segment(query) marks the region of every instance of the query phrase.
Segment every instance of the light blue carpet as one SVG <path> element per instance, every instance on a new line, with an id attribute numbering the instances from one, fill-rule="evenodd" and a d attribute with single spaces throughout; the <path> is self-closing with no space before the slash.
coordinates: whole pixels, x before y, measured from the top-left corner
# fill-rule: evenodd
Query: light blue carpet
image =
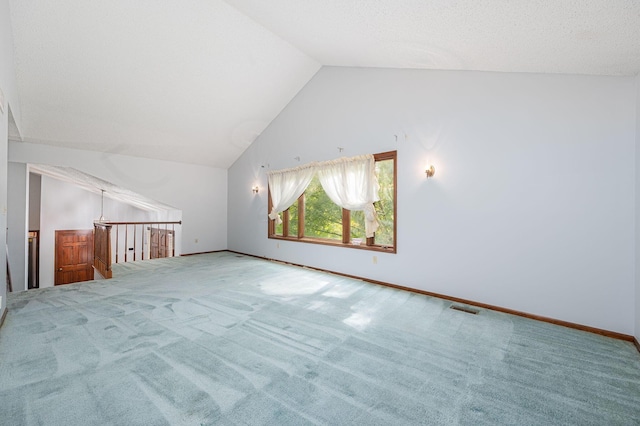
<path id="1" fill-rule="evenodd" d="M 640 355 L 630 343 L 487 310 L 474 315 L 449 309 L 450 302 L 346 278 L 227 253 L 119 264 L 112 279 L 8 295 L 9 313 L 0 332 L 0 425 L 260 425 L 348 424 L 357 425 L 640 425 Z"/>

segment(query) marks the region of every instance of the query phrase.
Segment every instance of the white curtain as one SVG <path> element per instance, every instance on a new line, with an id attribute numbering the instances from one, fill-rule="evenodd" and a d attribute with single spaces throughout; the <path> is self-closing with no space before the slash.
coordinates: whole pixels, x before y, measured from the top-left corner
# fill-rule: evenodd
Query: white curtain
<path id="1" fill-rule="evenodd" d="M 345 158 L 319 163 L 317 169 L 319 179 L 323 188 L 331 200 L 342 208 L 355 211 L 364 211 L 365 221 L 365 232 L 367 238 L 372 237 L 379 226 L 376 212 L 373 203 L 379 200 L 379 185 L 375 169 L 375 161 L 373 155 L 365 155 L 349 158 Z"/>
<path id="2" fill-rule="evenodd" d="M 289 169 L 268 172 L 268 181 L 272 203 L 272 209 L 269 215 L 269 219 L 276 220 L 276 224 L 281 224 L 282 220 L 279 213 L 289 208 L 304 192 L 308 186 L 314 175 L 316 164 L 312 163 L 306 165 Z"/>

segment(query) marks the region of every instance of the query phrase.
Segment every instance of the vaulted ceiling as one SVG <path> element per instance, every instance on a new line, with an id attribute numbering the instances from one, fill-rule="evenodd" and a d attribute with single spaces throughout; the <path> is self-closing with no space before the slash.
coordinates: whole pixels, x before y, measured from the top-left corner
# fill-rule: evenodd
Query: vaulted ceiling
<path id="1" fill-rule="evenodd" d="M 604 75 L 634 75 L 640 73 L 640 0 L 484 0 L 179 0 L 112 0 L 108 1 L 64 0 L 10 0 L 21 111 L 20 134 L 23 141 L 228 168 L 323 65 Z"/>

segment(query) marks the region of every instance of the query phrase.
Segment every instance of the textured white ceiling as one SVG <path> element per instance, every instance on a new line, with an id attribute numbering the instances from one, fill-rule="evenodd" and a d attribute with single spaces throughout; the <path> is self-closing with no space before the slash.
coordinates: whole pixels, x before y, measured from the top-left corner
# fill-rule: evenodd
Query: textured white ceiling
<path id="1" fill-rule="evenodd" d="M 410 68 L 613 75 L 634 75 L 640 72 L 640 1 L 635 0 L 332 0 L 225 0 L 230 4 L 324 65 L 345 66 Z"/>
<path id="2" fill-rule="evenodd" d="M 21 108 L 20 134 L 25 141 L 228 168 L 322 65 L 617 75 L 633 75 L 640 72 L 640 0 L 269 0 L 180 0 L 114 0 L 102 2 L 81 0 L 10 0 Z"/>

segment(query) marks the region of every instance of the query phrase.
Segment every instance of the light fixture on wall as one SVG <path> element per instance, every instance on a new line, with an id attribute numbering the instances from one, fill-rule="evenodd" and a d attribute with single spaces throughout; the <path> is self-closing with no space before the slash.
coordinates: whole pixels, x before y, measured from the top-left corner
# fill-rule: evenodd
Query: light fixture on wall
<path id="1" fill-rule="evenodd" d="M 426 176 L 428 178 L 430 178 L 434 176 L 435 172 L 435 168 L 433 165 L 429 165 L 425 170 Z"/>
<path id="2" fill-rule="evenodd" d="M 257 185 L 253 187 L 252 190 L 253 194 L 257 194 L 259 192 L 259 188 Z"/>
<path id="3" fill-rule="evenodd" d="M 105 220 L 104 213 L 104 195 L 105 191 L 103 188 L 101 191 L 101 214 L 99 220 L 101 222 L 103 222 Z"/>

